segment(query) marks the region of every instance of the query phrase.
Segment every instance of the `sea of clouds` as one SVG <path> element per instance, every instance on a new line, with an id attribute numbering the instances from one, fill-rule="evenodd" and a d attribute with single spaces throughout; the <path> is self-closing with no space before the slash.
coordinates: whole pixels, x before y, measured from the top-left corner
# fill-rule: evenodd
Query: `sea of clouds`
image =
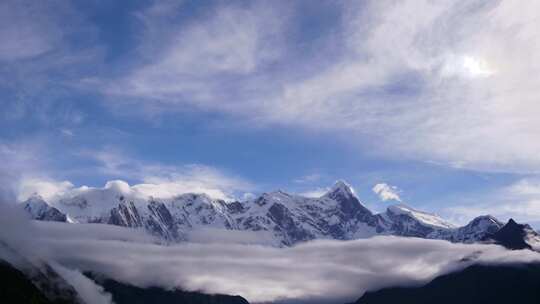
<path id="1" fill-rule="evenodd" d="M 1 239 L 20 252 L 35 259 L 50 261 L 59 271 L 85 298 L 90 303 L 109 303 L 111 298 L 98 287 L 77 274 L 84 271 L 94 271 L 123 282 L 142 287 L 155 286 L 213 293 L 241 295 L 251 302 L 299 302 L 344 303 L 352 301 L 359 297 L 366 291 L 391 286 L 410 286 L 423 284 L 439 275 L 461 269 L 473 263 L 497 264 L 504 263 L 540 262 L 540 254 L 530 251 L 509 251 L 497 245 L 479 245 L 453 244 L 445 241 L 383 236 L 351 241 L 318 240 L 289 248 L 277 248 L 260 245 L 248 245 L 244 243 L 253 236 L 236 235 L 222 238 L 198 237 L 196 242 L 183 243 L 174 245 L 164 245 L 142 231 L 100 224 L 73 224 L 29 221 L 10 206 L 7 211 L 2 207 L 0 218 L 2 225 Z"/>

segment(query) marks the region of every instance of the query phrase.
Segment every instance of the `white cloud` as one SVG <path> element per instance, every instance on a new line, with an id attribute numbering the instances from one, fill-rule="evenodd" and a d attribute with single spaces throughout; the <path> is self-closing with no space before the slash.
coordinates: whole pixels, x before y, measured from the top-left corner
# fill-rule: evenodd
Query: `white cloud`
<path id="1" fill-rule="evenodd" d="M 244 201 L 248 201 L 256 198 L 256 195 L 255 194 L 250 192 L 247 192 L 242 195 L 242 200 Z"/>
<path id="2" fill-rule="evenodd" d="M 110 149 L 92 151 L 85 151 L 80 155 L 97 161 L 97 165 L 88 169 L 119 180 L 108 181 L 102 189 L 86 186 L 75 187 L 70 181 L 58 181 L 43 175 L 32 175 L 36 172 L 28 172 L 16 182 L 16 192 L 18 201 L 24 200 L 34 193 L 41 195 L 48 201 L 56 201 L 63 197 L 69 197 L 83 192 L 109 189 L 118 193 L 131 194 L 140 197 L 170 198 L 183 193 L 204 193 L 214 198 L 228 200 L 232 200 L 256 188 L 251 182 L 213 167 L 197 164 L 191 164 L 175 166 L 138 160 L 118 150 Z M 137 180 L 136 184 L 131 185 L 121 179 Z"/>
<path id="3" fill-rule="evenodd" d="M 410 157 L 423 160 L 430 159 L 480 170 L 535 171 L 540 169 L 540 160 L 537 155 L 540 144 L 529 139 L 536 137 L 540 127 L 535 117 L 540 111 L 536 101 L 539 96 L 536 89 L 539 80 L 527 76 L 537 69 L 538 43 L 530 43 L 537 40 L 538 19 L 530 11 L 539 11 L 538 3 L 530 3 L 527 8 L 518 3 L 503 2 L 485 5 L 447 1 L 404 1 L 399 3 L 378 1 L 352 9 L 346 25 L 348 29 L 351 52 L 331 68 L 300 83 L 292 83 L 287 86 L 281 106 L 285 111 L 276 111 L 275 119 L 299 122 L 309 127 L 345 128 L 367 136 L 367 140 L 376 142 L 379 151 L 390 156 Z M 395 93 L 388 92 L 392 87 L 404 91 Z"/>
<path id="4" fill-rule="evenodd" d="M 537 178 L 523 178 L 508 185 L 492 191 L 488 193 L 483 193 L 472 197 L 460 203 L 450 207 L 445 208 L 443 212 L 446 216 L 462 223 L 482 214 L 489 214 L 495 216 L 504 221 L 510 218 L 514 218 L 517 222 L 531 223 L 536 226 L 540 221 L 540 180 Z"/>
<path id="5" fill-rule="evenodd" d="M 141 198 L 155 197 L 156 198 L 171 198 L 178 195 L 186 193 L 203 193 L 213 198 L 227 200 L 234 200 L 239 195 L 251 188 L 251 184 L 241 179 L 224 175 L 217 170 L 209 167 L 191 165 L 181 168 L 167 176 L 160 176 L 146 177 L 142 183 L 131 185 L 122 180 L 114 180 L 106 182 L 105 186 L 100 188 L 85 186 L 75 187 L 70 181 L 56 181 L 48 179 L 30 178 L 25 178 L 21 180 L 18 186 L 17 201 L 23 201 L 34 194 L 40 194 L 47 202 L 56 202 L 63 198 L 67 198 L 91 192 L 98 192 L 109 191 L 114 194 L 125 195 Z"/>
<path id="6" fill-rule="evenodd" d="M 73 189 L 74 185 L 68 181 L 63 181 L 45 180 L 37 178 L 23 178 L 19 183 L 18 187 L 18 191 L 17 200 L 22 201 L 27 199 L 34 194 L 38 194 L 42 196 L 45 200 L 50 200 L 58 196 L 60 196 Z"/>
<path id="7" fill-rule="evenodd" d="M 72 130 L 66 129 L 60 129 L 60 133 L 65 136 L 69 137 L 73 137 L 74 136 L 74 132 Z"/>
<path id="8" fill-rule="evenodd" d="M 139 183 L 130 187 L 136 192 L 146 196 L 162 197 L 163 198 L 170 197 L 184 193 L 205 193 L 214 198 L 229 200 L 236 196 L 244 193 L 253 189 L 254 185 L 245 179 L 227 173 L 215 168 L 198 164 L 192 164 L 177 166 L 141 161 L 133 158 L 120 151 L 112 149 L 106 149 L 97 151 L 85 151 L 84 155 L 96 159 L 100 165 L 96 169 L 110 176 L 121 178 L 127 178 L 139 180 Z"/>
<path id="9" fill-rule="evenodd" d="M 279 56 L 282 36 L 277 34 L 282 30 L 281 20 L 285 17 L 284 12 L 277 12 L 274 7 L 261 4 L 254 4 L 247 7 L 239 7 L 232 5 L 222 5 L 207 12 L 198 18 L 197 22 L 188 22 L 181 26 L 172 21 L 164 26 L 163 20 L 173 20 L 177 11 L 163 8 L 171 5 L 159 3 L 136 15 L 144 22 L 143 43 L 139 49 L 144 57 L 152 58 L 128 73 L 126 77 L 103 88 L 106 93 L 115 96 L 127 96 L 142 98 L 147 109 L 169 110 L 184 109 L 186 104 L 204 109 L 213 109 L 217 107 L 224 111 L 234 110 L 235 97 L 230 91 L 241 81 L 246 81 L 246 77 L 252 77 L 257 70 Z M 219 99 L 225 96 L 229 99 L 225 102 Z M 160 41 L 159 48 L 155 48 L 156 41 Z"/>
<path id="10" fill-rule="evenodd" d="M 272 232 L 266 231 L 251 231 L 231 230 L 215 228 L 200 228 L 189 232 L 187 236 L 188 241 L 193 243 L 214 244 L 235 244 L 273 246 L 278 247 L 280 244 L 273 238 Z"/>
<path id="11" fill-rule="evenodd" d="M 136 191 L 145 195 L 157 197 L 170 197 L 184 193 L 205 193 L 212 197 L 227 200 L 233 200 L 236 192 L 244 192 L 250 190 L 253 186 L 248 182 L 239 178 L 225 175 L 216 169 L 204 166 L 196 165 L 189 165 L 182 168 L 177 171 L 166 176 L 152 176 L 144 178 L 144 183 L 138 184 L 131 187 Z"/>
<path id="12" fill-rule="evenodd" d="M 139 230 L 100 224 L 74 224 L 29 221 L 19 209 L 0 202 L 0 221 L 4 229 L 0 229 L 0 239 L 19 252 L 35 260 L 43 259 L 73 270 L 95 271 L 120 281 L 142 287 L 155 286 L 205 292 L 242 295 L 252 302 L 286 301 L 290 300 L 310 302 L 347 303 L 361 296 L 363 292 L 391 286 L 405 286 L 422 284 L 441 274 L 464 268 L 473 263 L 493 264 L 539 262 L 540 256 L 530 250 L 509 251 L 497 245 L 463 244 L 454 244 L 444 241 L 386 236 L 352 241 L 337 241 L 323 240 L 311 242 L 288 248 L 278 248 L 237 244 L 250 241 L 251 235 L 233 235 L 222 237 L 217 244 L 208 231 L 205 237 L 195 238 L 200 243 L 186 243 L 168 246 L 159 245 L 154 238 Z M 63 276 L 85 293 L 86 299 L 94 299 L 100 303 L 108 298 L 98 288 L 71 271 L 60 271 Z M 4 258 L 6 253 L 0 246 L 0 256 Z"/>
<path id="13" fill-rule="evenodd" d="M 316 189 L 305 191 L 298 194 L 306 197 L 317 198 L 322 196 L 329 191 L 329 188 L 316 188 Z"/>
<path id="14" fill-rule="evenodd" d="M 111 179 L 104 187 L 75 186 L 71 181 L 55 179 L 54 172 L 43 163 L 43 152 L 47 150 L 40 144 L 4 144 L 0 142 L 0 174 L 0 195 L 7 196 L 0 199 L 16 201 L 23 201 L 34 194 L 38 194 L 48 201 L 56 201 L 63 197 L 68 197 L 88 191 L 101 190 L 111 190 L 118 193 L 129 193 L 141 197 L 152 196 L 162 198 L 168 198 L 185 193 L 204 193 L 214 198 L 228 200 L 240 198 L 246 193 L 255 189 L 254 184 L 243 178 L 216 168 L 199 164 L 171 165 L 143 161 L 132 157 L 119 150 L 109 149 L 92 151 L 86 150 L 78 155 L 84 158 L 96 161 L 95 165 L 83 169 Z M 137 182 L 131 185 L 121 179 L 126 179 Z"/>
<path id="15" fill-rule="evenodd" d="M 389 185 L 385 183 L 377 183 L 372 189 L 372 191 L 377 194 L 382 201 L 394 200 L 397 201 L 401 202 L 401 199 L 399 195 L 399 190 L 397 187 Z"/>
<path id="16" fill-rule="evenodd" d="M 511 195 L 522 197 L 536 197 L 540 196 L 540 180 L 536 178 L 526 178 L 519 180 L 505 188 L 503 191 Z"/>
<path id="17" fill-rule="evenodd" d="M 307 183 L 311 183 L 315 182 L 320 181 L 323 176 L 322 174 L 318 173 L 313 173 L 301 177 L 294 180 L 295 183 L 303 184 Z"/>
<path id="18" fill-rule="evenodd" d="M 167 288 L 178 287 L 211 293 L 238 294 L 253 302 L 285 301 L 290 300 L 310 302 L 317 301 L 333 303 L 346 303 L 358 298 L 363 292 L 389 286 L 404 286 L 424 283 L 436 276 L 450 271 L 464 268 L 474 262 L 483 263 L 505 263 L 538 261 L 539 254 L 529 251 L 508 251 L 501 247 L 493 245 L 475 245 L 453 244 L 445 241 L 392 237 L 382 237 L 344 242 L 336 241 L 316 241 L 289 248 L 274 248 L 261 246 L 236 244 L 237 238 L 232 239 L 233 243 L 188 243 L 170 246 L 163 246 L 145 242 L 127 242 L 123 241 L 82 239 L 69 229 L 71 225 L 55 223 L 56 227 L 65 226 L 64 237 L 48 236 L 47 223 L 39 223 L 41 234 L 34 244 L 39 244 L 40 254 L 66 267 L 100 272 L 115 279 L 139 286 L 159 286 Z M 97 231 L 107 227 L 102 224 L 89 225 L 88 229 Z M 137 234 L 137 232 L 124 229 L 125 234 Z M 472 258 L 473 261 L 463 262 L 463 258 Z"/>
<path id="19" fill-rule="evenodd" d="M 0 118 L 18 131 L 21 125 L 27 125 L 31 120 L 34 132 L 42 126 L 69 128 L 81 122 L 82 116 L 79 104 L 74 96 L 80 93 L 74 84 L 99 70 L 103 53 L 101 42 L 96 39 L 97 33 L 83 11 L 77 10 L 77 5 L 73 5 L 73 1 L 49 1 L 6 0 L 0 2 L 0 73 L 0 89 L 2 96 Z"/>
<path id="20" fill-rule="evenodd" d="M 41 151 L 42 146 L 35 142 L 28 143 L 24 142 L 7 143 L 0 141 L 0 201 L 16 201 L 18 195 L 20 191 L 20 185 L 23 179 L 28 178 L 28 175 L 37 175 L 41 168 L 43 168 L 43 161 L 37 155 L 36 151 Z"/>
<path id="21" fill-rule="evenodd" d="M 93 281 L 78 271 L 77 270 L 69 269 L 55 263 L 50 264 L 54 270 L 62 277 L 73 286 L 75 290 L 80 297 L 85 303 L 92 304 L 114 304 L 111 294 L 104 291 L 103 287 L 99 286 Z"/>
<path id="22" fill-rule="evenodd" d="M 432 161 L 463 168 L 489 171 L 540 172 L 540 142 L 529 139 L 538 137 L 540 130 L 538 98 L 538 77 L 532 77 L 540 67 L 540 50 L 537 13 L 540 9 L 538 2 L 521 3 L 506 1 L 488 3 L 449 1 L 409 1 L 396 2 L 390 1 L 350 2 L 343 6 L 342 26 L 336 26 L 337 33 L 329 41 L 340 41 L 329 47 L 332 55 L 325 59 L 278 57 L 267 55 L 273 48 L 282 49 L 287 33 L 281 26 L 261 25 L 264 20 L 274 19 L 277 24 L 290 24 L 288 18 L 268 18 L 268 14 L 280 14 L 280 9 L 222 7 L 199 23 L 163 33 L 163 26 L 149 26 L 151 34 L 163 37 L 164 51 L 156 61 L 142 65 L 122 79 L 117 93 L 143 97 L 143 104 L 153 109 L 182 111 L 189 105 L 212 111 L 238 115 L 251 124 L 277 124 L 317 130 L 346 130 L 334 135 L 370 148 L 373 153 L 392 158 L 409 158 L 424 161 Z M 285 68 L 279 73 L 261 69 L 268 57 L 278 61 Z M 155 19 L 149 18 L 146 23 L 155 25 Z M 226 38 L 219 34 L 223 31 L 230 33 Z M 195 61 L 198 69 L 191 68 Z"/>

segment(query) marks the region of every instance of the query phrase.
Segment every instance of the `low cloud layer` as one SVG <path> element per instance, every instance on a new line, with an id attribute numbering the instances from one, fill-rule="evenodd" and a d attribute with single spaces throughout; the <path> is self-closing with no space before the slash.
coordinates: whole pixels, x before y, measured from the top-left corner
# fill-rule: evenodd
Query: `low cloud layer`
<path id="1" fill-rule="evenodd" d="M 72 270 L 57 264 L 52 264 L 53 269 L 61 276 L 73 286 L 76 290 L 79 296 L 85 303 L 90 304 L 114 304 L 111 294 L 105 292 L 103 288 L 77 270 Z"/>
<path id="2" fill-rule="evenodd" d="M 540 261 L 540 255 L 529 251 L 508 251 L 501 247 L 493 245 L 473 245 L 453 244 L 443 241 L 393 237 L 381 237 L 352 241 L 315 241 L 291 248 L 280 249 L 255 245 L 226 243 L 227 237 L 205 243 L 187 243 L 171 246 L 162 246 L 140 236 L 140 232 L 117 228 L 122 240 L 95 238 L 91 236 L 104 234 L 102 230 L 111 228 L 101 225 L 87 225 L 86 229 L 93 232 L 82 237 L 67 224 L 54 224 L 55 235 L 50 234 L 49 223 L 39 223 L 41 233 L 38 243 L 43 250 L 42 255 L 72 269 L 96 271 L 121 281 L 143 287 L 156 286 L 202 291 L 208 293 L 238 294 L 252 302 L 301 301 L 344 302 L 354 300 L 366 291 L 394 285 L 412 285 L 424 283 L 438 275 L 470 265 L 471 261 L 486 263 L 495 263 Z M 61 237 L 57 234 L 61 231 L 65 234 Z"/>
<path id="3" fill-rule="evenodd" d="M 356 299 L 366 291 L 394 285 L 410 286 L 424 283 L 438 275 L 465 267 L 473 262 L 484 263 L 500 263 L 540 261 L 540 255 L 531 251 L 508 251 L 497 245 L 476 245 L 452 244 L 444 241 L 394 237 L 380 237 L 351 241 L 316 241 L 289 248 L 277 248 L 254 245 L 238 244 L 252 237 L 243 235 L 220 236 L 216 238 L 198 236 L 197 243 L 185 243 L 172 246 L 160 245 L 151 237 L 141 231 L 99 224 L 76 225 L 63 223 L 33 222 L 26 219 L 11 205 L 0 205 L 2 214 L 10 215 L 0 217 L 4 233 L 0 237 L 14 248 L 35 259 L 44 259 L 58 264 L 64 277 L 75 285 L 86 299 L 92 299 L 89 304 L 106 303 L 109 298 L 101 289 L 79 275 L 79 271 L 96 271 L 117 280 L 142 287 L 155 286 L 223 294 L 240 295 L 252 302 L 310 302 L 343 303 Z"/>

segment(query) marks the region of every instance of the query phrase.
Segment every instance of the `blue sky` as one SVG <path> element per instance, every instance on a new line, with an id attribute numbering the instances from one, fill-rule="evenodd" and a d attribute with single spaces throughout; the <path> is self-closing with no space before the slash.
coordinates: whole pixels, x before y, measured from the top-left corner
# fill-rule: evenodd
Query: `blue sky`
<path id="1" fill-rule="evenodd" d="M 132 185 L 143 183 L 162 193 L 173 194 L 194 190 L 229 199 L 278 189 L 316 195 L 340 178 L 349 182 L 369 208 L 380 211 L 399 200 L 414 207 L 438 213 L 460 224 L 481 213 L 540 224 L 540 134 L 539 77 L 530 77 L 540 71 L 539 4 L 502 1 L 348 1 L 284 1 L 262 2 L 240 1 L 41 1 L 3 1 L 0 7 L 0 151 L 3 188 L 19 199 L 36 190 L 48 197 L 81 186 L 103 187 L 108 180 L 121 179 Z"/>

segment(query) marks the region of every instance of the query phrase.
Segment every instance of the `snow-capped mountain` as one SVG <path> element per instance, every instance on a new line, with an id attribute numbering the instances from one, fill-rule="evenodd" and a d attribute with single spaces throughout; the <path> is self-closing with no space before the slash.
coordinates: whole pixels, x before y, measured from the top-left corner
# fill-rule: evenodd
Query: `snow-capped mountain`
<path id="1" fill-rule="evenodd" d="M 476 217 L 466 225 L 461 227 L 457 227 L 436 215 L 414 209 L 401 204 L 388 207 L 385 213 L 379 214 L 381 222 L 384 227 L 384 233 L 393 235 L 415 237 L 434 239 L 442 239 L 454 242 L 470 243 L 479 241 L 485 239 L 487 235 L 491 235 L 505 225 L 492 216 L 488 215 Z"/>
<path id="2" fill-rule="evenodd" d="M 31 218 L 38 220 L 66 222 L 68 217 L 57 209 L 51 206 L 46 202 L 38 195 L 34 195 L 24 202 L 24 209 L 30 214 Z"/>
<path id="3" fill-rule="evenodd" d="M 395 235 L 405 236 L 420 237 L 426 238 L 431 236 L 434 238 L 443 231 L 453 231 L 455 227 L 436 215 L 416 210 L 401 204 L 388 207 L 385 213 L 380 214 L 381 222 L 385 231 Z"/>
<path id="4" fill-rule="evenodd" d="M 89 188 L 67 197 L 63 197 L 48 203 L 38 196 L 32 197 L 23 204 L 32 217 L 39 220 L 60 220 L 84 223 L 101 223 L 136 228 L 142 228 L 169 241 L 179 241 L 188 239 L 191 232 L 204 228 L 258 232 L 262 232 L 270 236 L 268 244 L 278 246 L 290 246 L 300 242 L 316 239 L 332 239 L 345 240 L 369 237 L 378 234 L 384 234 L 446 240 L 469 243 L 483 240 L 497 231 L 504 225 L 492 216 L 479 216 L 463 227 L 457 227 L 437 216 L 402 205 L 391 206 L 383 213 L 375 214 L 365 207 L 348 184 L 339 180 L 327 193 L 317 198 L 310 198 L 278 191 L 263 194 L 253 200 L 228 202 L 210 197 L 204 194 L 184 194 L 168 199 L 137 196 L 130 192 L 129 187 L 123 181 L 108 182 L 104 189 Z"/>
<path id="5" fill-rule="evenodd" d="M 319 198 L 308 198 L 279 191 L 264 194 L 251 202 L 242 204 L 242 210 L 235 215 L 236 222 L 241 230 L 259 231 L 260 230 L 272 232 L 282 245 L 292 245 L 299 242 L 315 239 L 326 238 L 345 240 L 371 236 L 377 233 L 377 218 L 366 208 L 362 204 L 353 193 L 351 188 L 343 182 L 337 182 L 327 193 Z"/>
<path id="6" fill-rule="evenodd" d="M 504 225 L 504 224 L 492 216 L 488 215 L 483 216 L 479 216 L 475 218 L 470 222 L 464 226 L 449 230 L 448 232 L 442 230 L 442 235 L 434 238 L 437 238 L 449 240 L 453 242 L 457 242 L 470 243 L 485 239 L 486 235 L 491 235 L 495 233 L 501 229 Z"/>

